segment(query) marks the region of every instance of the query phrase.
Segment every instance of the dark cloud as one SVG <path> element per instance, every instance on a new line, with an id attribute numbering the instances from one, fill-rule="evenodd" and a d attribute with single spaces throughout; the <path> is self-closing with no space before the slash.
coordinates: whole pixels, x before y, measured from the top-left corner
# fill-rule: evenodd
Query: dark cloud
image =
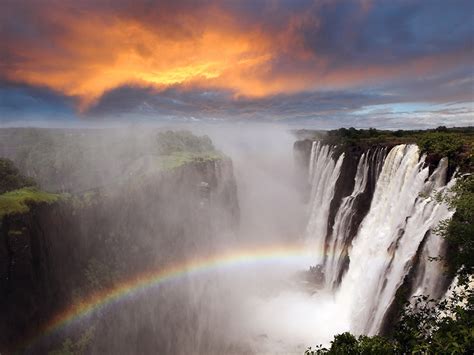
<path id="1" fill-rule="evenodd" d="M 403 117 L 413 111 L 383 112 L 366 110 L 370 106 L 419 102 L 448 105 L 462 104 L 453 111 L 446 108 L 416 111 L 418 117 L 442 118 L 472 120 L 474 33 L 474 2 L 468 0 L 446 1 L 442 0 L 418 1 L 327 0 L 197 1 L 156 1 L 140 0 L 92 1 L 52 0 L 44 1 L 4 0 L 0 17 L 0 33 L 2 44 L 0 48 L 0 113 L 2 117 L 44 112 L 70 115 L 76 102 L 84 101 L 80 117 L 88 118 L 125 116 L 136 114 L 154 118 L 237 119 L 272 119 L 297 122 L 319 122 L 332 120 L 346 122 L 372 122 L 378 112 L 379 119 L 396 126 L 396 115 Z M 128 57 L 136 58 L 130 65 Z M 152 77 L 142 78 L 148 72 Z M 185 77 L 186 70 L 193 72 Z"/>
<path id="2" fill-rule="evenodd" d="M 74 100 L 45 88 L 34 87 L 4 82 L 0 84 L 0 124 L 3 121 L 12 121 L 22 119 L 43 119 L 47 120 L 52 119 L 61 119 L 67 117 L 75 117 Z"/>

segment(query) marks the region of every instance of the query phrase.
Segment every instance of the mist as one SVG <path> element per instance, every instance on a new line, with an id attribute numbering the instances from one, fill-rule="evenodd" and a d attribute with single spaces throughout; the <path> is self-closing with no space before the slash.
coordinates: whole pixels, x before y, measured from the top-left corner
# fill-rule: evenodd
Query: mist
<path id="1" fill-rule="evenodd" d="M 118 1 L 60 0 L 27 1 L 3 0 L 0 20 L 0 354 L 125 354 L 243 354 L 414 353 L 472 353 L 472 289 L 472 246 L 474 147 L 473 63 L 474 1 L 329 1 L 302 0 L 178 1 L 122 0 Z"/>
<path id="2" fill-rule="evenodd" d="M 222 128 L 207 131 L 217 147 L 230 156 L 233 162 L 238 189 L 239 204 L 241 208 L 241 224 L 237 235 L 239 247 L 266 245 L 304 246 L 307 211 L 307 203 L 301 191 L 299 172 L 295 162 L 293 147 L 295 136 L 286 126 L 256 125 Z M 245 287 L 235 287 L 233 292 L 238 294 L 235 304 L 229 305 L 229 309 L 238 310 L 235 314 L 246 315 L 239 322 L 240 330 L 246 335 L 241 342 L 250 344 L 250 348 L 257 353 L 303 353 L 309 345 L 328 344 L 333 335 L 348 330 L 348 323 L 332 296 L 320 292 L 316 295 L 305 288 L 305 284 L 298 278 L 298 272 L 305 271 L 312 264 L 310 259 L 300 255 L 290 260 L 274 260 L 263 265 L 256 264 L 249 270 L 237 270 L 223 278 L 223 282 L 233 284 L 231 280 L 237 276 L 245 283 Z"/>
<path id="3" fill-rule="evenodd" d="M 31 251 L 32 261 L 18 253 L 9 254 L 16 244 L 7 245 L 6 257 L 14 261 L 6 278 L 4 303 L 16 305 L 8 311 L 1 341 L 28 353 L 55 351 L 126 354 L 130 353 L 197 354 L 302 354 L 310 346 L 329 345 L 334 336 L 349 330 L 361 335 L 382 332 L 397 290 L 410 272 L 417 293 L 434 288 L 441 298 L 447 283 L 438 266 L 429 265 L 430 255 L 422 253 L 423 242 L 432 250 L 443 250 L 443 243 L 429 231 L 451 213 L 440 202 L 418 199 L 419 194 L 446 188 L 447 163 L 441 160 L 437 169 L 430 173 L 415 145 L 398 145 L 389 151 L 378 146 L 362 151 L 340 150 L 337 146 L 323 143 L 322 133 L 296 132 L 287 127 L 270 124 L 220 125 L 184 125 L 168 126 L 143 125 L 77 128 L 6 128 L 1 130 L 0 152 L 17 166 L 20 173 L 37 181 L 37 188 L 53 194 L 56 203 L 39 205 L 25 213 L 7 217 L 3 224 L 19 230 L 27 242 L 20 247 Z M 386 214 L 394 217 L 383 225 L 385 233 L 375 232 Z M 380 235 L 380 249 L 371 249 L 373 235 Z M 394 202 L 389 198 L 396 189 L 405 197 Z M 33 306 L 35 315 L 16 310 Z M 27 287 L 36 290 L 27 297 L 21 290 Z M 401 247 L 393 247 L 400 238 L 407 241 Z M 377 295 L 384 295 L 383 302 L 378 302 Z M 37 306 L 38 298 L 47 301 Z"/>

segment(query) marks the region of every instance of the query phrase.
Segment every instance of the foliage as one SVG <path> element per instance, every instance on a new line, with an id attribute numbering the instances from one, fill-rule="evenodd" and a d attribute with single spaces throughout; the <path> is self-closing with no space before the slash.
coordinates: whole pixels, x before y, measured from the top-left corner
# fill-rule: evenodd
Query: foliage
<path id="1" fill-rule="evenodd" d="M 21 175 L 19 171 L 15 166 L 12 161 L 8 159 L 0 158 L 0 194 L 10 191 L 18 189 L 29 186 L 34 186 L 36 185 L 33 179 Z"/>
<path id="2" fill-rule="evenodd" d="M 448 157 L 450 165 L 459 167 L 465 171 L 469 170 L 469 167 L 472 167 L 472 154 L 473 142 L 472 137 L 468 140 L 469 137 L 452 132 L 446 131 L 437 131 L 433 132 L 428 132 L 422 135 L 420 135 L 416 138 L 416 142 L 422 152 L 427 154 L 432 158 L 430 159 L 438 160 L 444 157 Z"/>
<path id="3" fill-rule="evenodd" d="M 13 133 L 12 141 L 16 137 L 16 144 L 21 147 L 15 157 L 15 161 L 18 165 L 21 171 L 35 178 L 42 187 L 51 190 L 66 190 L 70 188 L 69 184 L 73 183 L 79 179 L 78 171 L 84 167 L 84 151 L 83 147 L 79 146 L 74 136 L 68 136 L 60 131 L 53 130 L 33 129 L 29 129 L 25 131 L 20 130 L 11 132 Z"/>
<path id="4" fill-rule="evenodd" d="M 222 155 L 217 151 L 215 149 L 209 137 L 205 136 L 199 137 L 194 135 L 188 131 L 167 131 L 158 133 L 158 151 L 161 156 L 160 162 L 161 166 L 164 170 L 171 170 L 192 162 L 200 162 L 214 160 L 222 158 Z"/>
<path id="5" fill-rule="evenodd" d="M 408 303 L 396 328 L 394 333 L 391 337 L 373 336 L 361 336 L 357 338 L 349 333 L 340 334 L 335 336 L 329 349 L 320 346 L 313 350 L 309 348 L 304 355 L 335 354 L 442 354 L 472 354 L 474 350 L 474 297 L 472 288 L 465 284 L 457 287 L 450 297 L 445 300 L 439 301 L 430 299 L 426 296 L 418 296 L 413 304 Z"/>
<path id="6" fill-rule="evenodd" d="M 221 159 L 221 155 L 215 152 L 192 153 L 188 152 L 178 152 L 171 154 L 161 157 L 161 167 L 165 170 L 171 170 L 192 162 L 200 162 L 216 160 Z"/>
<path id="7" fill-rule="evenodd" d="M 127 167 L 139 158 L 150 153 L 156 149 L 156 130 L 139 131 L 116 129 L 67 129 L 11 128 L 9 129 L 0 129 L 0 149 L 13 160 L 23 174 L 33 177 L 41 188 L 50 191 L 57 191 L 75 193 L 82 192 L 121 180 Z"/>
<path id="8" fill-rule="evenodd" d="M 463 280 L 474 273 L 474 176 L 470 175 L 459 179 L 449 195 L 447 194 L 442 197 L 455 212 L 452 218 L 441 223 L 437 229 L 437 233 L 444 237 L 448 242 L 449 245 L 447 259 L 449 265 L 452 273 L 457 273 Z"/>
<path id="9" fill-rule="evenodd" d="M 149 161 L 158 163 L 150 168 L 172 169 L 190 161 L 216 159 L 220 154 L 215 149 L 209 137 L 205 136 L 199 137 L 188 131 L 160 131 L 156 129 L 139 130 L 89 129 L 33 129 L 18 128 L 14 129 L 0 129 L 0 147 L 15 163 L 23 174 L 33 177 L 42 189 L 78 194 L 108 185 L 122 183 L 128 172 L 139 160 L 152 155 L 155 159 Z"/>
<path id="10" fill-rule="evenodd" d="M 60 197 L 60 195 L 44 192 L 34 188 L 26 187 L 21 189 L 10 191 L 0 195 L 0 218 L 1 218 L 7 215 L 24 213 L 28 212 L 32 204 L 46 203 L 49 204 L 57 201 Z"/>
<path id="11" fill-rule="evenodd" d="M 472 153 L 474 145 L 474 127 L 452 128 L 448 128 L 441 126 L 437 128 L 429 130 L 399 130 L 395 131 L 385 130 L 379 130 L 372 128 L 367 129 L 343 128 L 327 131 L 314 131 L 302 130 L 295 133 L 302 138 L 316 139 L 328 144 L 344 146 L 357 146 L 365 149 L 375 145 L 380 145 L 391 146 L 399 144 L 417 144 L 422 152 L 427 154 L 432 162 L 435 163 L 445 156 L 449 158 L 450 166 L 457 166 L 464 172 L 472 171 L 474 160 Z"/>
<path id="12" fill-rule="evenodd" d="M 452 158 L 458 153 L 462 150 L 464 144 L 464 140 L 457 135 L 453 133 L 449 133 L 437 131 L 438 132 L 430 132 L 426 134 L 421 136 L 417 139 L 417 143 L 423 153 L 424 152 L 440 155 L 438 156 Z"/>
<path id="13" fill-rule="evenodd" d="M 209 137 L 205 136 L 199 137 L 192 134 L 191 132 L 182 130 L 184 131 L 173 131 L 159 132 L 157 140 L 158 146 L 158 151 L 160 155 L 167 155 L 179 152 L 202 153 L 216 151 Z"/>
<path id="14" fill-rule="evenodd" d="M 365 336 L 360 336 L 358 340 L 359 342 L 359 348 L 360 354 L 396 354 L 399 350 L 399 346 L 396 342 L 392 341 L 380 336 L 375 336 L 371 337 Z"/>
<path id="15" fill-rule="evenodd" d="M 353 335 L 347 332 L 335 336 L 334 339 L 331 343 L 331 347 L 328 349 L 320 346 L 315 349 L 309 348 L 305 353 L 305 355 L 336 354 L 359 354 L 363 355 L 376 354 L 397 354 L 399 351 L 399 347 L 397 343 L 380 336 L 369 337 L 367 336 L 361 336 L 357 338 Z"/>
<path id="16" fill-rule="evenodd" d="M 394 337 L 401 347 L 403 353 L 472 353 L 474 349 L 474 297 L 472 288 L 466 283 L 461 283 L 456 286 L 447 299 L 437 300 L 430 299 L 426 296 L 417 296 L 413 304 L 407 305 L 397 326 Z"/>

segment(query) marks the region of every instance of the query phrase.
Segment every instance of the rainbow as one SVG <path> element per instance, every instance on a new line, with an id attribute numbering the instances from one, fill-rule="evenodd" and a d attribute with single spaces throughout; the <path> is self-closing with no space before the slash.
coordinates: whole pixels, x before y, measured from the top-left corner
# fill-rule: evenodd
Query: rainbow
<path id="1" fill-rule="evenodd" d="M 267 246 L 258 248 L 222 252 L 218 254 L 196 258 L 139 274 L 139 275 L 119 283 L 111 288 L 93 293 L 79 303 L 73 304 L 49 320 L 42 328 L 40 336 L 45 336 L 74 323 L 90 315 L 106 306 L 135 295 L 146 290 L 185 276 L 201 273 L 218 268 L 240 267 L 257 263 L 283 262 L 301 260 L 302 256 L 310 256 L 304 248 L 296 246 Z"/>

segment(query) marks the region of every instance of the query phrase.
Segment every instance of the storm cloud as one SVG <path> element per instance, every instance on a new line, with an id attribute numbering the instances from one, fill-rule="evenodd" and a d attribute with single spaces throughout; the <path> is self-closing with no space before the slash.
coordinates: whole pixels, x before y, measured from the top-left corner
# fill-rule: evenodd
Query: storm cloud
<path id="1" fill-rule="evenodd" d="M 308 1 L 159 1 L 17 1 L 5 0 L 0 18 L 0 33 L 2 44 L 0 51 L 0 113 L 2 118 L 27 117 L 32 112 L 57 112 L 82 119 L 111 118 L 139 115 L 152 119 L 233 120 L 276 120 L 288 122 L 338 124 L 388 126 L 398 113 L 402 124 L 405 111 L 421 119 L 418 111 L 429 112 L 419 123 L 424 126 L 446 119 L 450 125 L 473 123 L 473 98 L 474 4 L 470 1 L 344 1 L 330 0 Z M 398 109 L 378 110 L 379 105 L 406 105 L 407 111 Z M 459 115 L 447 116 L 454 104 Z M 413 110 L 413 102 L 425 105 Z M 373 115 L 380 113 L 378 120 Z"/>

